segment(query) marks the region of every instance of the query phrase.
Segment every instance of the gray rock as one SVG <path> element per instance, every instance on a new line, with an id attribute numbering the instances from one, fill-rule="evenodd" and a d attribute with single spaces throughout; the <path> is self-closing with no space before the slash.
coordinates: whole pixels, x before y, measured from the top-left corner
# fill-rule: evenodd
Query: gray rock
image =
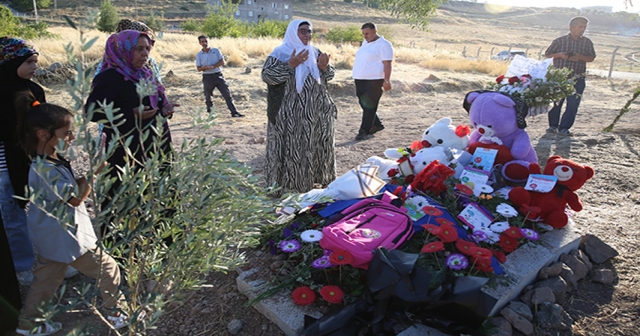
<path id="1" fill-rule="evenodd" d="M 428 81 L 440 81 L 440 78 L 432 74 L 431 74 L 425 79 Z"/>
<path id="2" fill-rule="evenodd" d="M 512 326 L 514 328 L 525 335 L 530 336 L 528 335 L 533 335 L 534 329 L 533 324 L 527 320 L 523 317 L 519 315 L 511 309 L 507 307 L 503 309 L 500 313 Z"/>
<path id="3" fill-rule="evenodd" d="M 566 281 L 559 276 L 557 276 L 538 282 L 533 286 L 537 288 L 544 287 L 549 287 L 552 291 L 555 297 L 557 303 L 562 304 L 564 301 L 567 289 Z"/>
<path id="4" fill-rule="evenodd" d="M 564 279 L 567 284 L 567 292 L 570 292 L 577 288 L 577 280 L 578 280 L 573 271 L 569 266 L 563 263 L 563 268 L 560 274 L 560 276 Z"/>
<path id="5" fill-rule="evenodd" d="M 589 270 L 586 265 L 575 256 L 567 254 L 562 254 L 559 259 L 572 269 L 577 280 L 583 279 L 587 275 Z"/>
<path id="6" fill-rule="evenodd" d="M 252 71 L 251 67 L 246 67 L 244 73 L 247 74 L 251 73 Z"/>
<path id="7" fill-rule="evenodd" d="M 532 302 L 532 298 L 534 294 L 535 290 L 536 289 L 533 289 L 528 291 L 520 297 L 520 300 L 524 303 L 531 308 L 535 307 L 534 306 Z"/>
<path id="8" fill-rule="evenodd" d="M 529 306 L 522 302 L 516 301 L 511 301 L 507 307 L 511 309 L 519 315 L 523 317 L 529 321 L 533 321 L 533 315 Z"/>
<path id="9" fill-rule="evenodd" d="M 165 76 L 165 78 L 171 78 L 175 76 L 175 74 L 171 69 Z"/>
<path id="10" fill-rule="evenodd" d="M 511 325 L 505 318 L 499 317 L 495 317 L 490 320 L 491 324 L 495 327 L 490 330 L 491 331 L 490 335 L 495 336 L 512 336 L 513 333 L 513 329 Z"/>
<path id="11" fill-rule="evenodd" d="M 37 76 L 45 76 L 49 74 L 49 71 L 47 69 L 39 68 L 35 71 L 34 75 Z"/>
<path id="12" fill-rule="evenodd" d="M 234 335 L 239 333 L 243 326 L 243 322 L 241 320 L 235 319 L 229 323 L 227 327 L 230 334 Z"/>
<path id="13" fill-rule="evenodd" d="M 531 303 L 534 305 L 538 305 L 542 303 L 554 303 L 556 302 L 556 298 L 551 288 L 547 287 L 541 287 L 535 289 L 530 299 Z"/>
<path id="14" fill-rule="evenodd" d="M 573 321 L 560 305 L 556 304 L 548 303 L 542 303 L 539 308 L 536 314 L 536 324 L 540 327 L 546 329 L 551 329 L 561 331 L 572 331 L 572 325 Z"/>
<path id="15" fill-rule="evenodd" d="M 59 62 L 54 62 L 49 66 L 48 70 L 52 72 L 55 72 L 62 69 L 63 67 L 63 65 Z"/>
<path id="16" fill-rule="evenodd" d="M 591 281 L 608 285 L 612 284 L 614 280 L 614 275 L 611 269 L 596 269 L 591 272 Z"/>
<path id="17" fill-rule="evenodd" d="M 583 251 L 579 249 L 575 249 L 570 252 L 570 254 L 575 256 L 586 265 L 589 271 L 593 269 L 593 265 L 589 259 L 589 258 Z"/>
<path id="18" fill-rule="evenodd" d="M 538 279 L 540 280 L 544 280 L 549 278 L 552 277 L 560 275 L 560 274 L 562 270 L 562 263 L 560 262 L 556 262 L 547 267 L 543 267 L 539 272 L 538 275 Z"/>
<path id="19" fill-rule="evenodd" d="M 583 238 L 582 245 L 582 249 L 585 253 L 590 259 L 593 263 L 600 264 L 606 261 L 611 258 L 619 255 L 617 251 L 605 243 L 595 236 L 591 235 L 587 235 Z"/>

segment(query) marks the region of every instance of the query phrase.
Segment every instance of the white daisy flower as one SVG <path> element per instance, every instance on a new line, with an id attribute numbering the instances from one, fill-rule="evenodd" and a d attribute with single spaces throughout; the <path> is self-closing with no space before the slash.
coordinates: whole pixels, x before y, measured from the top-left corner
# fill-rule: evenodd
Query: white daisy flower
<path id="1" fill-rule="evenodd" d="M 305 242 L 316 242 L 321 240 L 323 236 L 322 232 L 318 230 L 306 230 L 301 233 L 300 238 Z"/>
<path id="2" fill-rule="evenodd" d="M 501 233 L 505 231 L 510 227 L 509 223 L 505 221 L 500 221 L 502 222 L 497 222 L 493 223 L 489 226 L 490 230 L 496 233 Z"/>
<path id="3" fill-rule="evenodd" d="M 519 214 L 518 213 L 513 207 L 505 203 L 502 203 L 497 206 L 496 211 L 501 215 L 507 218 L 515 217 Z"/>

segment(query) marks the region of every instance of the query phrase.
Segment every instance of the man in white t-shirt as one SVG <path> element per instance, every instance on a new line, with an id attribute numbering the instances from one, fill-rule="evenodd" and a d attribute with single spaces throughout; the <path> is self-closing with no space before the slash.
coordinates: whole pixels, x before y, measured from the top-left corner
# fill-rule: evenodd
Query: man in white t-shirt
<path id="1" fill-rule="evenodd" d="M 392 70 L 392 64 L 394 53 L 391 43 L 378 34 L 374 23 L 365 23 L 361 28 L 363 36 L 365 40 L 359 50 L 357 51 L 352 73 L 356 86 L 356 94 L 363 111 L 362 122 L 356 140 L 364 140 L 372 137 L 374 133 L 381 131 L 385 128 L 382 124 L 377 114 L 377 110 L 378 104 L 383 92 L 391 90 L 390 78 Z"/>

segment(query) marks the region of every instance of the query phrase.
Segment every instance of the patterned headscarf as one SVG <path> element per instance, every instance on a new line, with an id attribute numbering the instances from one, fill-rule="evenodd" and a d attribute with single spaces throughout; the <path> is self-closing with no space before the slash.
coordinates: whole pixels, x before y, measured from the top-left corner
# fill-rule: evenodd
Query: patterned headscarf
<path id="1" fill-rule="evenodd" d="M 23 57 L 25 56 L 29 57 L 34 54 L 38 54 L 38 52 L 34 49 L 32 45 L 28 44 L 25 40 L 17 38 L 7 37 L 0 37 L 0 65 L 4 64 L 4 63 L 19 57 Z"/>
<path id="2" fill-rule="evenodd" d="M 146 32 L 150 36 L 151 40 L 155 40 L 154 31 L 144 23 L 139 21 L 133 21 L 129 19 L 121 19 L 117 25 L 116 29 L 116 33 L 126 30 L 134 30 L 142 32 Z"/>
<path id="3" fill-rule="evenodd" d="M 137 68 L 133 65 L 134 53 L 139 37 L 143 36 L 150 39 L 147 33 L 131 30 L 125 30 L 117 34 L 113 34 L 108 38 L 105 49 L 105 53 L 103 59 L 103 71 L 111 68 L 115 68 L 117 72 L 123 75 L 125 79 L 137 83 L 143 78 L 154 82 L 157 86 L 159 92 L 164 92 L 164 88 L 157 80 L 150 69 L 146 67 Z M 158 94 L 150 97 L 152 107 L 156 109 L 158 100 Z"/>

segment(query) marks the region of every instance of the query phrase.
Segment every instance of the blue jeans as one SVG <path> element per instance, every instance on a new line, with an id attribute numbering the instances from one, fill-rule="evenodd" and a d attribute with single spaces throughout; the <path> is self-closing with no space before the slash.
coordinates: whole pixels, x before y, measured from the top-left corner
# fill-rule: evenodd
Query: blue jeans
<path id="1" fill-rule="evenodd" d="M 13 259 L 16 272 L 30 270 L 34 262 L 34 253 L 32 243 L 29 237 L 25 210 L 20 207 L 16 199 L 13 198 L 14 192 L 10 179 L 8 171 L 0 171 L 0 211 Z"/>
<path id="2" fill-rule="evenodd" d="M 553 108 L 548 113 L 549 127 L 556 127 L 560 130 L 568 130 L 573 126 L 581 100 L 586 85 L 584 76 L 578 79 L 577 79 L 574 87 L 577 92 L 573 95 L 566 98 L 567 106 L 561 120 L 560 119 L 560 114 L 565 98 L 555 103 Z"/>

